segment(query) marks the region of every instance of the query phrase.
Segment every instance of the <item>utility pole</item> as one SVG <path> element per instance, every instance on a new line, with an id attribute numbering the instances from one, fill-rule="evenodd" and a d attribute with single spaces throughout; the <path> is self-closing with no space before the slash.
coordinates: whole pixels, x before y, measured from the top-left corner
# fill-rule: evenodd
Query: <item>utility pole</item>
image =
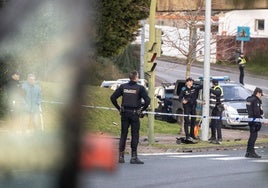
<path id="1" fill-rule="evenodd" d="M 150 111 L 154 113 L 155 108 L 154 101 L 155 81 L 155 72 L 154 70 L 156 65 L 155 60 L 155 59 L 157 55 L 155 48 L 156 48 L 155 29 L 155 22 L 156 4 L 156 0 L 151 0 L 150 8 L 149 23 L 149 41 L 145 43 L 144 65 L 145 75 L 149 85 L 148 94 L 151 100 L 150 107 Z M 150 145 L 154 143 L 154 114 L 148 114 L 148 140 Z"/>
<path id="2" fill-rule="evenodd" d="M 211 0 L 206 0 L 205 22 L 205 46 L 204 69 L 204 74 L 203 93 L 205 103 L 203 106 L 203 112 L 202 117 L 203 115 L 202 124 L 202 140 L 206 141 L 208 140 L 209 126 L 209 118 L 208 120 L 209 114 L 209 104 L 210 92 L 209 94 L 210 88 L 210 45 L 211 25 Z"/>

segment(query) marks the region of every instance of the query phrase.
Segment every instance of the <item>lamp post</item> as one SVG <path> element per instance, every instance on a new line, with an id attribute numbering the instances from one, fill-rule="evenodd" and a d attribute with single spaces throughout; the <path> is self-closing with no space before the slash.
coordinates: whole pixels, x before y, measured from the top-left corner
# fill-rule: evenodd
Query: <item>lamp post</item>
<path id="1" fill-rule="evenodd" d="M 209 118 L 208 120 L 209 114 L 209 102 L 210 92 L 209 94 L 210 86 L 210 45 L 211 25 L 211 0 L 206 0 L 205 20 L 205 50 L 204 48 L 205 53 L 204 62 L 204 74 L 203 93 L 205 103 L 203 105 L 203 112 L 202 117 L 203 115 L 202 126 L 202 140 L 206 141 L 208 140 L 209 126 Z"/>

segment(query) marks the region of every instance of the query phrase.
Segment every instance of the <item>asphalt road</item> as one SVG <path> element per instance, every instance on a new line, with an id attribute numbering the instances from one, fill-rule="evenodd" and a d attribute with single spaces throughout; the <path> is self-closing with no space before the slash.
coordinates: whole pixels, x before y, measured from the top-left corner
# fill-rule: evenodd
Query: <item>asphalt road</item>
<path id="1" fill-rule="evenodd" d="M 180 187 L 193 188 L 206 188 L 210 187 L 219 188 L 236 188 L 240 187 L 247 188 L 260 188 L 267 187 L 268 181 L 268 147 L 256 149 L 257 153 L 263 156 L 261 159 L 250 159 L 244 157 L 246 151 L 238 150 L 205 152 L 171 153 L 148 153 L 139 155 L 140 159 L 144 161 L 145 165 L 134 165 L 129 163 L 130 155 L 125 155 L 126 163 L 118 165 L 117 170 L 110 172 L 104 172 L 99 170 L 89 171 L 83 171 L 78 174 L 79 180 L 79 188 L 149 188 L 153 187 L 158 188 L 176 188 Z M 0 179 L 0 187 L 7 188 L 57 188 L 58 177 L 56 171 L 46 171 L 25 169 L 15 170 L 7 174 L 1 168 Z"/>
<path id="2" fill-rule="evenodd" d="M 267 187 L 268 180 L 267 177 L 268 173 L 266 169 L 268 166 L 268 148 L 258 149 L 258 153 L 264 157 L 260 160 L 244 158 L 244 151 L 237 150 L 235 151 L 228 151 L 188 153 L 166 153 L 162 155 L 156 154 L 141 155 L 140 158 L 146 163 L 143 165 L 133 165 L 129 164 L 129 156 L 127 156 L 127 163 L 119 165 L 118 170 L 113 173 L 104 173 L 98 172 L 88 173 L 84 173 L 80 176 L 80 180 L 82 187 L 101 188 L 108 188 L 112 187 L 121 188 L 148 188 L 152 187 L 159 188 L 176 188 L 180 187 L 197 188 L 206 188 L 210 187 L 219 188 L 239 188 L 237 187 L 250 188 L 254 187 L 256 188 Z"/>

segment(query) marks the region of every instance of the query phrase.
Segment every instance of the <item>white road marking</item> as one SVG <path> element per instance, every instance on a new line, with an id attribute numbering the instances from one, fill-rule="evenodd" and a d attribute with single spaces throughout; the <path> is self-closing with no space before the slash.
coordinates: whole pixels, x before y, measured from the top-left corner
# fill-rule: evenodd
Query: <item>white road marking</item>
<path id="1" fill-rule="evenodd" d="M 264 159 L 254 160 L 253 159 L 239 156 L 237 157 L 232 157 L 228 155 L 220 154 L 198 154 L 198 155 L 186 153 L 144 153 L 138 155 L 147 156 L 165 156 L 171 158 L 185 158 L 183 159 L 192 158 L 206 158 L 209 160 L 227 161 L 243 160 L 247 160 L 250 162 L 267 163 L 268 163 L 268 160 L 265 156 Z"/>
<path id="2" fill-rule="evenodd" d="M 212 158 L 209 160 L 221 160 L 225 161 L 238 160 L 244 160 L 249 158 L 241 157 L 221 157 L 219 158 Z"/>
<path id="3" fill-rule="evenodd" d="M 255 162 L 264 163 L 268 163 L 268 159 L 264 160 L 252 160 L 248 162 Z"/>
<path id="4" fill-rule="evenodd" d="M 167 155 L 185 155 L 189 153 L 167 153 L 169 152 L 165 153 L 166 152 L 162 153 L 142 153 L 138 155 L 147 156 L 152 156 Z"/>
<path id="5" fill-rule="evenodd" d="M 206 154 L 202 155 L 187 155 L 175 156 L 171 156 L 169 157 L 180 158 L 199 158 L 214 157 L 222 157 L 227 156 L 229 155 L 214 154 Z"/>

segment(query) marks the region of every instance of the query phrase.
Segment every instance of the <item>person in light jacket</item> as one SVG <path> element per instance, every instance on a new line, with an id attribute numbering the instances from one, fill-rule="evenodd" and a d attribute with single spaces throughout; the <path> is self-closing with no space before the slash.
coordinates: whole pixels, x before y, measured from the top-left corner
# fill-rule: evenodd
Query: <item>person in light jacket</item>
<path id="1" fill-rule="evenodd" d="M 35 129 L 40 129 L 39 120 L 40 111 L 41 107 L 42 95 L 40 86 L 36 83 L 35 75 L 33 74 L 28 74 L 27 81 L 22 84 L 22 89 L 24 90 L 25 94 L 25 99 L 26 105 L 25 103 L 26 121 L 26 126 L 30 127 L 31 126 L 33 125 Z"/>

